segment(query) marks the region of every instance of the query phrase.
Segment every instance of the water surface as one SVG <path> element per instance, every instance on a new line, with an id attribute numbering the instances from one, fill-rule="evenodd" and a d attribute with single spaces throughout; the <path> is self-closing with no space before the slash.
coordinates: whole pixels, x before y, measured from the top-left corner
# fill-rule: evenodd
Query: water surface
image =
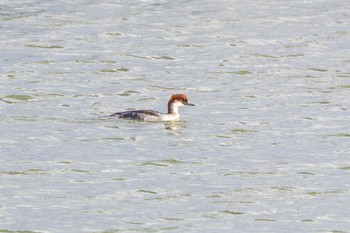
<path id="1" fill-rule="evenodd" d="M 0 232 L 255 232 L 350 232 L 349 174 L 350 106 L 350 52 L 349 1 L 228 1 L 82 1 L 5 1 L 0 2 L 0 26 L 1 30 L 0 129 Z M 172 93 L 186 93 L 197 106 L 180 109 L 182 121 L 169 123 L 148 123 L 99 118 L 117 111 L 148 108 L 165 111 L 167 100 Z"/>

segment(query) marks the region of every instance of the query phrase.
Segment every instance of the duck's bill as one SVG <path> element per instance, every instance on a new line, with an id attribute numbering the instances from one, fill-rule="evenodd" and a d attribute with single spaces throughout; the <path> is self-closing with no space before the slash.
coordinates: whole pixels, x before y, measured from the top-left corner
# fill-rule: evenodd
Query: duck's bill
<path id="1" fill-rule="evenodd" d="M 185 105 L 188 106 L 195 106 L 195 104 L 189 102 Z"/>

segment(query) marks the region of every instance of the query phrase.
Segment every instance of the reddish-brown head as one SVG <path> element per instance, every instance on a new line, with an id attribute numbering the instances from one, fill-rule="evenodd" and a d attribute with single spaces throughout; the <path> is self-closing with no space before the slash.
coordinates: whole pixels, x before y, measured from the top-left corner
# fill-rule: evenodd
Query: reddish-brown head
<path id="1" fill-rule="evenodd" d="M 184 94 L 173 94 L 170 98 L 168 104 L 168 113 L 176 113 L 178 112 L 178 108 L 182 106 L 194 106 L 194 104 L 190 103 L 188 97 Z"/>
<path id="2" fill-rule="evenodd" d="M 170 98 L 169 102 L 180 102 L 184 105 L 194 106 L 194 104 L 190 103 L 188 97 L 184 94 L 173 94 Z"/>

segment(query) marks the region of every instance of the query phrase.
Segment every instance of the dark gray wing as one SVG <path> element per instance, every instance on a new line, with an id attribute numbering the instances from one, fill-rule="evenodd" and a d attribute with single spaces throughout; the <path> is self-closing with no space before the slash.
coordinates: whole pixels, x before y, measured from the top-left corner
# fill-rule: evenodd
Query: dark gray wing
<path id="1" fill-rule="evenodd" d="M 120 118 L 133 119 L 142 120 L 147 116 L 157 116 L 157 117 L 162 115 L 163 114 L 157 111 L 151 110 L 134 110 L 136 111 L 132 111 L 118 112 L 111 115 L 109 116 L 112 117 L 116 117 Z"/>

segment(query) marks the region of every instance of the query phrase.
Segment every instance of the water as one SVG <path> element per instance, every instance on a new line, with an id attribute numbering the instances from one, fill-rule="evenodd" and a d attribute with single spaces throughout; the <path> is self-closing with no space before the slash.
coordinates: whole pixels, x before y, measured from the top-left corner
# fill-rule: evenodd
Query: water
<path id="1" fill-rule="evenodd" d="M 13 1 L 3 0 L 0 4 L 1 49 L 0 114 L 0 232 L 258 232 L 350 232 L 349 170 L 350 106 L 350 52 L 349 1 L 342 0 L 304 1 L 115 1 Z M 181 121 L 172 123 L 152 123 L 112 120 L 98 117 L 127 109 L 151 108 L 165 112 L 167 100 L 172 93 L 186 93 L 197 106 L 181 108 Z"/>

